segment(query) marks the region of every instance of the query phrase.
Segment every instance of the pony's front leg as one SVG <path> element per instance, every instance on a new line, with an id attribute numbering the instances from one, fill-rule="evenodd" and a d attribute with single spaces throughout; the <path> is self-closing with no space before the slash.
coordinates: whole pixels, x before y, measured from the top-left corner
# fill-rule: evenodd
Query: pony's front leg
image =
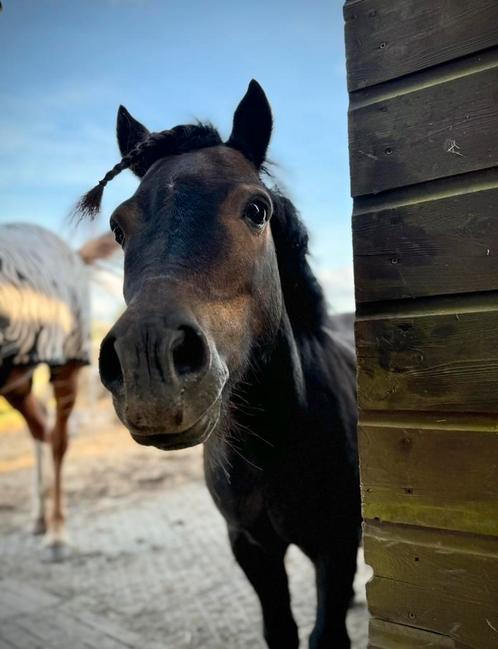
<path id="1" fill-rule="evenodd" d="M 63 461 L 68 445 L 68 436 L 67 423 L 57 422 L 52 432 L 51 437 L 52 454 L 54 473 L 53 506 L 49 524 L 49 533 L 47 541 L 53 552 L 53 559 L 56 560 L 63 557 L 60 556 L 62 548 L 66 543 L 65 522 L 63 503 L 62 484 L 62 469 Z"/>
<path id="2" fill-rule="evenodd" d="M 52 550 L 52 559 L 57 560 L 61 559 L 63 555 L 63 548 L 66 543 L 64 522 L 62 479 L 62 467 L 68 444 L 68 420 L 75 404 L 77 389 L 77 378 L 80 366 L 72 363 L 53 370 L 51 379 L 56 403 L 56 418 L 55 425 L 50 438 L 51 443 L 54 471 L 53 509 L 50 523 L 48 543 Z"/>
<path id="3" fill-rule="evenodd" d="M 316 574 L 317 596 L 317 614 L 315 626 L 309 640 L 309 649 L 350 649 L 351 645 L 346 626 L 346 614 L 354 596 L 353 584 L 356 568 L 358 541 L 357 535 L 335 540 L 335 546 L 331 545 L 326 555 L 313 558 Z"/>
<path id="4" fill-rule="evenodd" d="M 35 534 L 45 534 L 47 528 L 46 524 L 45 501 L 43 474 L 43 443 L 39 440 L 35 440 L 35 464 L 36 464 L 34 489 L 35 499 L 35 522 L 33 532 Z"/>
<path id="5" fill-rule="evenodd" d="M 270 649 L 298 649 L 299 641 L 297 627 L 291 612 L 288 582 L 284 564 L 284 557 L 287 546 L 278 540 L 270 550 L 251 541 L 244 532 L 229 529 L 229 537 L 234 556 L 257 593 L 262 609 L 265 641 Z"/>

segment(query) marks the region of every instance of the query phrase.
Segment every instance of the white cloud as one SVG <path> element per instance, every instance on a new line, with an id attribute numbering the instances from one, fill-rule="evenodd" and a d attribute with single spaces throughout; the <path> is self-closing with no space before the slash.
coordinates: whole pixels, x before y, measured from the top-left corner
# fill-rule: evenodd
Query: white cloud
<path id="1" fill-rule="evenodd" d="M 355 307 L 354 292 L 354 277 L 352 264 L 337 268 L 319 268 L 315 270 L 319 280 L 324 290 L 331 309 L 333 312 L 343 312 L 354 311 Z"/>

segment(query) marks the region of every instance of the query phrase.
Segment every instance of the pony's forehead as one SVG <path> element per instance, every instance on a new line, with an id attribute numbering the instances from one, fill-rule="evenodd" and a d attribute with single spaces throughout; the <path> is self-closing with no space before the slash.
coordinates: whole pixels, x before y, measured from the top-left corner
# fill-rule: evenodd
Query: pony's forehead
<path id="1" fill-rule="evenodd" d="M 154 163 L 144 176 L 140 187 L 144 189 L 157 182 L 173 182 L 178 178 L 186 176 L 193 180 L 197 175 L 200 182 L 205 181 L 234 182 L 248 182 L 257 184 L 261 183 L 259 175 L 253 164 L 247 160 L 243 154 L 233 148 L 223 145 L 218 145 L 184 153 L 165 157 Z"/>

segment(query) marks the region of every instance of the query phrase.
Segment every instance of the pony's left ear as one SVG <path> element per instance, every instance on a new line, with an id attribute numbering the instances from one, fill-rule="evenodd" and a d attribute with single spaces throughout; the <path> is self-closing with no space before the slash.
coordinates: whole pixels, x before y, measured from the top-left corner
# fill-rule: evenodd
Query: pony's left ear
<path id="1" fill-rule="evenodd" d="M 267 148 L 270 140 L 273 122 L 270 105 L 262 88 L 256 80 L 252 79 L 246 93 L 239 104 L 234 114 L 232 132 L 226 144 L 238 150 L 254 163 L 257 169 L 261 166 L 265 159 Z"/>

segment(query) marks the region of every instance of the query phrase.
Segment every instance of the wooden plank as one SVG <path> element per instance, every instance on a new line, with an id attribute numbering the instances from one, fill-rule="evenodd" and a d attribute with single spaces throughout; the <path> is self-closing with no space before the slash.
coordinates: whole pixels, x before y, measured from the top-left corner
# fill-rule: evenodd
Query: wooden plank
<path id="1" fill-rule="evenodd" d="M 466 602 L 463 606 L 460 601 L 449 596 L 443 596 L 428 584 L 422 587 L 396 580 L 375 577 L 366 585 L 370 611 L 373 615 L 394 623 L 415 627 L 450 637 L 474 649 L 496 649 L 498 640 L 498 606 L 491 609 L 487 607 Z"/>
<path id="2" fill-rule="evenodd" d="M 386 521 L 498 536 L 498 433 L 494 431 L 485 432 L 464 430 L 400 428 L 360 425 L 359 432 L 363 505 L 364 518 Z"/>
<path id="3" fill-rule="evenodd" d="M 469 603 L 497 610 L 498 604 L 498 539 L 492 539 L 487 543 L 475 543 L 472 536 L 401 526 L 366 524 L 364 528 L 364 538 L 365 560 L 373 569 L 376 576 L 422 587 L 427 586 L 442 597 L 449 597 L 459 601 L 462 608 Z"/>
<path id="4" fill-rule="evenodd" d="M 351 110 L 349 118 L 349 144 L 351 175 L 351 190 L 353 196 L 380 192 L 388 189 L 491 167 L 498 165 L 498 104 L 496 100 L 496 88 L 498 84 L 498 64 L 494 67 L 437 83 L 384 99 Z"/>
<path id="5" fill-rule="evenodd" d="M 456 643 L 455 640 L 439 634 L 432 633 L 422 630 L 397 624 L 390 623 L 383 620 L 372 618 L 369 624 L 369 649 L 463 649 L 463 645 Z"/>
<path id="6" fill-rule="evenodd" d="M 344 9 L 348 79 L 348 87 L 350 91 L 356 90 L 457 58 L 498 44 L 498 3 L 494 0 L 453 0 L 442 2 L 431 0 L 361 0 L 347 3 Z"/>
<path id="7" fill-rule="evenodd" d="M 358 367 L 359 405 L 364 410 L 467 412 L 497 413 L 498 406 L 498 311 L 482 311 L 476 306 L 476 311 L 466 312 L 463 300 L 460 312 L 457 302 L 454 308 L 439 314 L 425 314 L 363 320 L 356 320 L 356 339 Z"/>
<path id="8" fill-rule="evenodd" d="M 498 289 L 498 187 L 485 190 L 473 192 L 360 214 L 353 217 L 356 299 L 357 303 Z"/>
<path id="9" fill-rule="evenodd" d="M 459 532 L 479 533 L 491 535 L 487 538 L 496 539 L 496 519 L 492 522 L 486 520 L 488 516 L 495 515 L 496 506 L 490 507 L 488 503 L 483 504 L 477 501 L 476 510 L 472 516 L 469 505 L 462 513 L 466 520 L 459 521 L 459 511 L 457 505 L 451 502 L 449 498 L 442 496 L 439 502 L 435 497 L 427 504 L 428 498 L 421 504 L 421 498 L 415 498 L 410 502 L 402 502 L 402 498 L 390 498 L 377 493 L 377 499 L 367 498 L 363 509 L 365 519 L 393 523 L 425 526 L 427 530 L 432 525 L 438 525 L 439 530 L 455 530 Z M 438 521 L 437 517 L 438 505 L 440 516 Z"/>

